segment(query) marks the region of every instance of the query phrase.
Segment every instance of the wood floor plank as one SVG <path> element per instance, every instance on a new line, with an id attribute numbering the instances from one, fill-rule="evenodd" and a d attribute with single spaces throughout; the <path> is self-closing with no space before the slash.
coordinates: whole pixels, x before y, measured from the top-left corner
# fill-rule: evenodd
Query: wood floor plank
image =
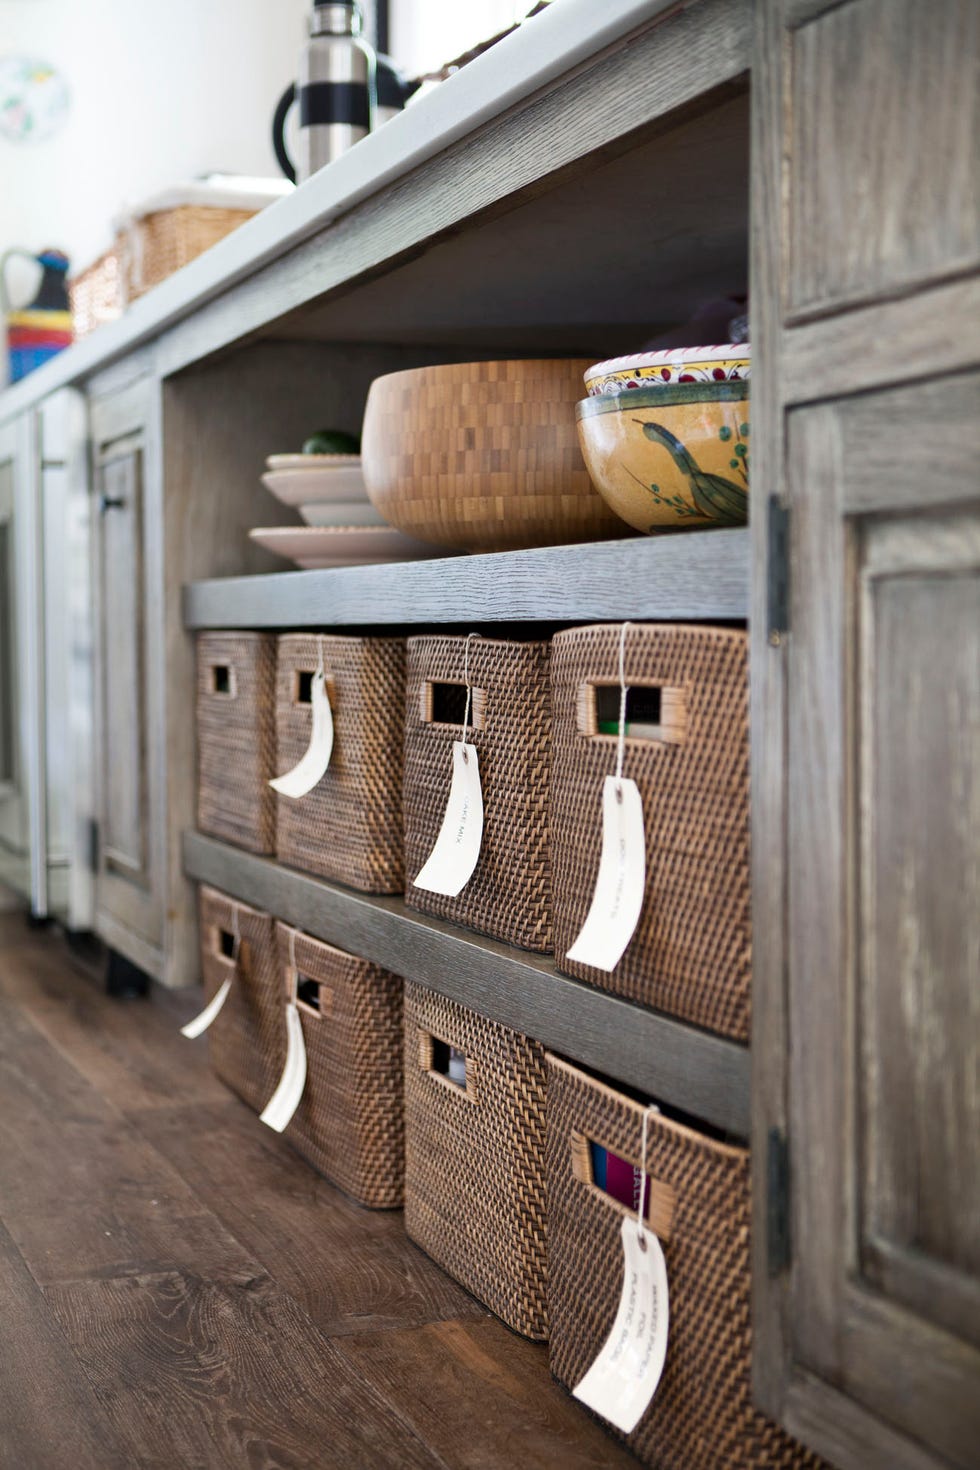
<path id="1" fill-rule="evenodd" d="M 102 1410 L 61 1329 L 8 1233 L 0 1227 L 0 1465 L 15 1470 L 49 1470 L 70 1466 L 72 1470 L 130 1470 L 131 1460 Z"/>
<path id="2" fill-rule="evenodd" d="M 315 1330 L 300 1308 L 265 1275 L 202 1279 L 184 1272 L 52 1285 L 47 1294 L 116 1431 L 140 1470 L 223 1470 L 330 1470 L 334 1466 L 352 1470 L 433 1470 L 446 1468 L 338 1350 Z"/>
<path id="3" fill-rule="evenodd" d="M 7 1233 L 0 1232 L 0 1467 L 27 1470 L 362 1470 L 554 1470 L 618 1470 L 636 1463 L 549 1378 L 546 1349 L 512 1335 L 406 1239 L 400 1212 L 365 1212 L 328 1184 L 209 1075 L 205 1049 L 176 1037 L 180 1007 L 196 1003 L 117 1005 L 63 964 L 64 952 L 50 936 L 0 924 L 0 1211 Z"/>
<path id="4" fill-rule="evenodd" d="M 136 1125 L 263 1267 L 298 1300 L 320 1330 L 329 1335 L 406 1327 L 449 1318 L 486 1319 L 488 1312 L 406 1239 L 401 1211 L 372 1211 L 359 1207 L 315 1173 L 283 1140 L 264 1127 L 244 1105 L 229 1096 L 220 1106 L 157 1110 L 133 1117 Z"/>
<path id="5" fill-rule="evenodd" d="M 395 1332 L 340 1339 L 337 1346 L 367 1380 L 379 1385 L 419 1435 L 456 1470 L 491 1470 L 518 1465 L 524 1470 L 618 1470 L 635 1470 L 636 1462 L 550 1378 L 546 1346 L 523 1340 L 494 1319 L 482 1323 L 452 1322 L 434 1324 L 409 1332 Z"/>
<path id="6" fill-rule="evenodd" d="M 194 1099 L 206 1100 L 219 1098 L 223 1090 L 206 1065 L 206 1042 L 190 1043 L 179 1034 L 180 1025 L 204 1005 L 201 991 L 167 994 L 155 986 L 150 999 L 112 999 L 78 968 L 66 946 L 52 938 L 45 944 L 7 953 L 0 969 L 0 997 L 16 1004 L 54 1046 L 106 1097 L 122 1109 L 163 1105 Z"/>
<path id="7" fill-rule="evenodd" d="M 0 1003 L 0 1172 L 3 1220 L 35 1279 L 41 1283 L 97 1275 L 111 1275 L 189 1265 L 202 1272 L 210 1268 L 258 1269 L 251 1257 L 203 1204 L 175 1169 L 50 1044 L 16 1007 Z"/>

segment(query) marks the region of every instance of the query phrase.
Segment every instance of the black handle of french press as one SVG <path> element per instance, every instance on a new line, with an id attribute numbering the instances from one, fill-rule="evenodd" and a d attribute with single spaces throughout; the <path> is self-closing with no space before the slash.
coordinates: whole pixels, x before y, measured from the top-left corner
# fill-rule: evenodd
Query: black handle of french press
<path id="1" fill-rule="evenodd" d="M 290 83 L 280 98 L 275 111 L 272 124 L 272 142 L 276 157 L 284 176 L 292 182 L 296 183 L 296 170 L 285 147 L 285 126 L 287 115 L 296 98 L 296 90 L 295 83 Z"/>

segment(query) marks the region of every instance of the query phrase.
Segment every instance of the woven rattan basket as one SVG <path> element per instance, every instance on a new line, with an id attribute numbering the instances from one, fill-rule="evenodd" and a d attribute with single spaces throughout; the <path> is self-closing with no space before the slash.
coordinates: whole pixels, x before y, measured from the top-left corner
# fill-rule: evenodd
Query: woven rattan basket
<path id="1" fill-rule="evenodd" d="M 74 334 L 77 341 L 98 327 L 116 319 L 121 313 L 124 307 L 119 256 L 114 246 L 71 279 L 68 284 Z"/>
<path id="2" fill-rule="evenodd" d="M 281 862 L 371 893 L 401 893 L 404 884 L 402 797 L 405 660 L 405 640 L 292 634 L 279 638 L 276 690 L 276 724 L 279 773 L 287 772 L 301 759 L 309 744 L 313 718 L 308 686 L 322 653 L 334 723 L 334 743 L 329 767 L 320 782 L 303 798 L 277 797 L 276 851 Z"/>
<path id="3" fill-rule="evenodd" d="M 256 210 L 187 203 L 135 217 L 116 233 L 112 247 L 72 279 L 69 290 L 76 339 L 84 336 L 98 326 L 119 316 L 127 305 L 189 263 L 251 217 Z"/>
<path id="4" fill-rule="evenodd" d="M 284 1136 L 310 1163 L 359 1203 L 374 1208 L 396 1208 L 403 1203 L 404 1165 L 403 1012 L 401 979 L 371 964 L 278 923 L 276 937 L 283 998 L 293 994 L 294 980 L 307 1056 L 307 1078 L 302 1100 Z"/>
<path id="5" fill-rule="evenodd" d="M 407 981 L 405 987 L 406 1231 L 415 1242 L 513 1329 L 536 1340 L 547 1338 L 544 1150 L 546 1097 L 544 1050 L 538 1043 Z M 450 1046 L 466 1057 L 466 1087 L 448 1079 L 442 1058 Z"/>
<path id="6" fill-rule="evenodd" d="M 553 641 L 554 758 L 552 813 L 556 957 L 560 969 L 624 996 L 738 1040 L 748 1040 L 750 1006 L 748 692 L 746 635 L 740 630 L 681 625 L 638 625 L 628 628 L 625 649 L 625 680 L 630 689 L 654 691 L 660 708 L 651 738 L 627 738 L 623 775 L 636 781 L 642 795 L 646 843 L 646 897 L 637 930 L 618 965 L 610 974 L 565 960 L 586 918 L 594 889 L 601 847 L 600 803 L 603 778 L 615 771 L 617 735 L 600 731 L 601 699 L 610 697 L 618 721 L 618 663 L 621 625 L 600 625 L 561 632 Z"/>
<path id="7" fill-rule="evenodd" d="M 193 204 L 186 204 L 148 213 L 137 218 L 117 233 L 115 248 L 121 263 L 124 303 L 134 300 L 173 274 L 251 218 L 255 210 Z"/>
<path id="8" fill-rule="evenodd" d="M 472 638 L 467 649 L 464 637 L 436 636 L 409 639 L 405 773 L 405 818 L 406 902 L 415 909 L 459 923 L 530 950 L 549 952 L 553 946 L 551 875 L 549 841 L 550 721 L 549 644 Z M 484 807 L 484 831 L 479 861 L 471 878 L 458 897 L 438 895 L 412 886 L 435 844 L 444 815 L 451 781 L 452 743 L 461 738 L 462 705 L 465 695 L 464 672 L 467 657 L 473 696 L 469 741 L 477 748 Z M 447 706 L 454 719 L 439 718 L 445 696 L 456 696 Z"/>
<path id="9" fill-rule="evenodd" d="M 752 1407 L 750 1375 L 750 1222 L 749 1155 L 745 1149 L 721 1143 L 667 1118 L 650 1117 L 646 1158 L 651 1183 L 647 1216 L 663 1245 L 668 1274 L 669 1334 L 664 1373 L 654 1398 L 633 1434 L 621 1437 L 644 1463 L 659 1470 L 813 1470 L 822 1463 Z M 644 1107 L 549 1054 L 547 1143 L 550 1346 L 551 1371 L 569 1389 L 576 1385 L 591 1365 L 613 1325 L 623 1280 L 623 1255 L 620 1234 L 625 1208 L 592 1183 L 589 1141 L 639 1166 Z"/>
<path id="10" fill-rule="evenodd" d="M 285 1026 L 275 942 L 274 921 L 270 916 L 203 885 L 199 892 L 202 977 L 209 1003 L 226 978 L 233 980 L 225 1003 L 208 1030 L 210 1061 L 215 1074 L 257 1112 L 264 1108 L 278 1081 L 285 1061 Z M 234 957 L 235 935 L 240 935 L 237 962 Z"/>
<path id="11" fill-rule="evenodd" d="M 245 632 L 206 632 L 197 637 L 197 714 L 199 779 L 198 798 L 198 825 L 202 831 L 258 853 L 271 853 L 275 846 L 275 796 L 267 782 L 275 773 L 275 727 L 274 704 L 276 646 L 273 635 Z"/>

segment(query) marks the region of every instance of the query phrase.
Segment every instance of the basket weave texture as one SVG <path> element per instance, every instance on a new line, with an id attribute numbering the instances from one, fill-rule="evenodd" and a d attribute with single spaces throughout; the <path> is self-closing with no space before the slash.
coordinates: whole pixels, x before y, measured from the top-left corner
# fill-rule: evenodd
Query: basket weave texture
<path id="1" fill-rule="evenodd" d="M 187 204 L 150 213 L 135 220 L 130 228 L 118 233 L 115 247 L 122 263 L 124 275 L 124 302 L 134 300 L 167 278 L 251 218 L 255 211 L 196 204 Z"/>
<path id="2" fill-rule="evenodd" d="M 405 772 L 405 824 L 406 902 L 411 908 L 459 923 L 529 950 L 549 953 L 553 947 L 552 897 L 549 816 L 551 752 L 549 644 L 473 638 L 468 649 L 469 677 L 473 692 L 473 711 L 467 740 L 477 748 L 484 809 L 484 829 L 479 863 L 466 886 L 456 898 L 434 894 L 412 886 L 436 842 L 446 808 L 451 779 L 453 741 L 461 739 L 461 725 L 434 722 L 422 716 L 431 708 L 430 685 L 440 683 L 462 685 L 467 650 L 465 637 L 423 637 L 409 638 Z"/>
<path id="3" fill-rule="evenodd" d="M 540 1341 L 547 1338 L 547 1268 L 544 1160 L 546 1111 L 544 1051 L 540 1044 L 412 983 L 405 982 L 406 1232 L 423 1250 L 517 1332 Z M 432 1040 L 459 1048 L 466 1056 L 466 1090 L 431 1070 Z"/>
<path id="4" fill-rule="evenodd" d="M 565 959 L 586 918 L 594 890 L 601 848 L 601 796 L 604 777 L 615 772 L 617 736 L 597 733 L 592 685 L 617 685 L 621 625 L 599 625 L 560 632 L 553 640 L 554 763 L 552 797 L 552 852 L 554 868 L 555 942 L 558 968 L 595 985 L 738 1040 L 748 1041 L 751 963 L 750 935 L 748 674 L 745 632 L 689 625 L 638 625 L 628 628 L 625 657 L 626 685 L 660 687 L 663 739 L 627 738 L 623 775 L 635 781 L 642 796 L 646 844 L 646 894 L 637 930 L 614 972 L 606 973 Z"/>
<path id="5" fill-rule="evenodd" d="M 228 977 L 233 981 L 224 1006 L 208 1030 L 210 1063 L 217 1076 L 258 1113 L 265 1107 L 281 1076 L 285 1060 L 284 1012 L 275 943 L 274 921 L 270 916 L 204 885 L 199 892 L 202 977 L 208 1002 Z M 236 933 L 236 922 L 241 939 L 237 963 L 221 952 L 221 935 Z"/>
<path id="6" fill-rule="evenodd" d="M 752 1406 L 750 1374 L 750 1240 L 749 1156 L 745 1149 L 723 1144 L 668 1119 L 650 1117 L 647 1156 L 652 1190 L 674 1196 L 666 1240 L 658 1227 L 666 1260 L 669 1297 L 669 1335 L 664 1372 L 655 1396 L 636 1429 L 627 1437 L 606 1424 L 645 1464 L 660 1470 L 816 1470 L 823 1463 Z M 623 1255 L 620 1236 L 624 1207 L 574 1172 L 575 1136 L 595 1142 L 639 1166 L 644 1107 L 549 1054 L 547 1151 L 550 1272 L 550 1363 L 553 1374 L 569 1389 L 576 1385 L 591 1365 L 613 1325 L 623 1281 Z"/>
<path id="7" fill-rule="evenodd" d="M 280 981 L 280 1005 L 292 994 L 291 945 L 299 977 L 318 982 L 319 1014 L 300 1000 L 299 1009 L 307 1056 L 307 1078 L 302 1100 L 284 1135 L 304 1158 L 359 1203 L 372 1208 L 398 1208 L 403 1202 L 404 1168 L 403 1029 L 402 980 L 378 967 L 278 923 L 276 928 Z"/>
<path id="8" fill-rule="evenodd" d="M 82 337 L 104 323 L 118 317 L 129 303 L 159 284 L 250 218 L 255 211 L 193 204 L 157 211 L 134 220 L 129 228 L 117 232 L 112 247 L 69 282 L 69 291 L 76 339 Z"/>
<path id="9" fill-rule="evenodd" d="M 275 768 L 275 725 L 274 702 L 276 646 L 273 635 L 244 632 L 209 632 L 199 634 L 197 642 L 197 713 L 199 773 L 198 824 L 202 831 L 258 853 L 271 853 L 275 846 L 275 794 L 268 785 Z M 216 690 L 217 669 L 227 669 L 228 693 Z"/>
<path id="10" fill-rule="evenodd" d="M 373 893 L 401 893 L 404 883 L 402 812 L 403 742 L 405 699 L 405 640 L 290 634 L 279 638 L 276 686 L 276 723 L 278 773 L 285 773 L 299 761 L 308 747 L 312 725 L 312 705 L 296 702 L 300 673 L 313 674 L 322 651 L 334 726 L 334 744 L 329 768 L 317 786 L 303 798 L 277 797 L 276 854 L 282 863 Z"/>
<path id="11" fill-rule="evenodd" d="M 117 318 L 123 310 L 120 259 L 114 246 L 72 278 L 68 284 L 74 334 L 76 341 L 87 335 L 98 327 Z"/>

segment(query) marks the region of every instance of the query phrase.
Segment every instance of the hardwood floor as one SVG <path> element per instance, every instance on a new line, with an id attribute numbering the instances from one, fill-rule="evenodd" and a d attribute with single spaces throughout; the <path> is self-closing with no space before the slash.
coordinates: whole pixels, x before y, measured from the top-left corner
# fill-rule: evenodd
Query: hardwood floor
<path id="1" fill-rule="evenodd" d="M 0 1468 L 12 1470 L 322 1470 L 332 1467 L 563 1467 L 629 1467 L 636 1463 L 549 1379 L 546 1349 L 513 1335 L 405 1239 L 400 1212 L 365 1212 L 327 1184 L 211 1076 L 204 1042 L 182 1040 L 177 1028 L 200 1004 L 199 993 L 155 993 L 152 1000 L 110 1001 L 55 934 L 29 930 L 20 914 L 0 913 Z"/>

